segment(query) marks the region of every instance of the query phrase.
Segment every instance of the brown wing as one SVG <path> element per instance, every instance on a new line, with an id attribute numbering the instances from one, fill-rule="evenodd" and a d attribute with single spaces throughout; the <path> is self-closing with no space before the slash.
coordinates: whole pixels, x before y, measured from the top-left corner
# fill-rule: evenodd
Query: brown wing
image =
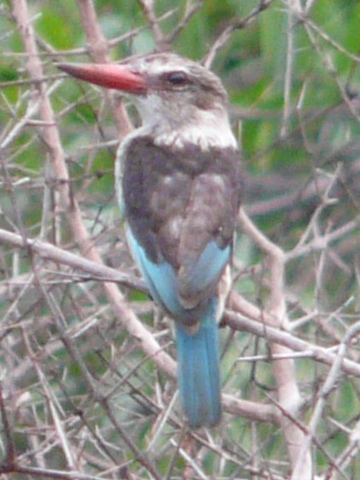
<path id="1" fill-rule="evenodd" d="M 219 273 L 212 283 L 216 284 L 226 261 L 226 256 L 221 257 L 221 250 L 229 257 L 238 208 L 240 202 L 241 184 L 238 152 L 232 149 L 212 149 L 204 151 L 193 146 L 176 150 L 154 145 L 149 137 L 139 137 L 133 139 L 126 152 L 123 186 L 125 209 L 129 225 L 136 239 L 144 249 L 149 259 L 155 263 L 168 262 L 178 274 L 180 294 L 186 296 L 191 289 L 189 286 L 196 266 L 206 248 L 211 242 L 219 248 Z M 205 282 L 205 289 L 212 287 Z M 217 251 L 215 247 L 214 256 Z"/>

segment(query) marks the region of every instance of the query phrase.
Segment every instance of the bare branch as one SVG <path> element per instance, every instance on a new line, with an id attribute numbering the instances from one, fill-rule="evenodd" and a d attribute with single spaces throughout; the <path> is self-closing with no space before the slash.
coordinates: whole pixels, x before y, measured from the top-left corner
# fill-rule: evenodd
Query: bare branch
<path id="1" fill-rule="evenodd" d="M 258 7 L 255 7 L 248 16 L 243 19 L 236 19 L 227 27 L 223 31 L 212 45 L 203 61 L 203 63 L 206 68 L 210 68 L 219 50 L 228 42 L 232 35 L 235 31 L 240 30 L 244 28 L 255 20 L 261 12 L 265 11 L 272 4 L 274 0 L 260 0 Z"/>
<path id="2" fill-rule="evenodd" d="M 138 0 L 147 19 L 148 23 L 151 28 L 157 45 L 159 50 L 167 49 L 168 45 L 166 40 L 161 29 L 157 18 L 154 9 L 154 0 Z"/>
<path id="3" fill-rule="evenodd" d="M 270 281 L 271 288 L 269 305 L 267 309 L 268 315 L 264 320 L 265 332 L 267 327 L 274 326 L 278 328 L 287 328 L 288 321 L 286 311 L 284 285 L 284 274 L 285 256 L 281 249 L 266 238 L 245 215 L 244 211 L 241 208 L 238 217 L 242 230 L 250 236 L 269 257 Z M 295 365 L 293 359 L 285 358 L 273 360 L 273 373 L 277 383 L 277 389 L 278 401 L 282 408 L 290 413 L 294 417 L 297 419 L 302 402 L 296 379 Z M 289 453 L 292 469 L 297 465 L 298 459 L 302 448 L 304 437 L 304 432 L 299 428 L 297 424 L 285 417 L 281 415 L 280 420 Z M 302 459 L 301 468 L 302 480 L 311 480 L 312 474 L 311 457 L 307 454 Z M 289 349 L 278 343 L 270 341 L 269 345 L 271 352 L 275 357 L 286 355 L 290 353 Z"/>
<path id="4" fill-rule="evenodd" d="M 171 45 L 178 35 L 182 32 L 196 12 L 203 6 L 204 0 L 194 1 L 196 2 L 186 1 L 186 7 L 185 12 L 183 16 L 171 33 L 167 35 L 166 40 L 166 44 Z"/>
<path id="5" fill-rule="evenodd" d="M 246 331 L 252 333 L 257 336 L 263 337 L 269 341 L 275 342 L 283 345 L 292 351 L 305 352 L 307 356 L 310 356 L 319 362 L 332 366 L 338 357 L 337 352 L 337 347 L 331 348 L 324 348 L 314 344 L 309 343 L 281 330 L 272 327 L 268 327 L 263 324 L 259 317 L 258 321 L 250 320 L 242 315 L 237 314 L 230 311 L 226 311 L 225 319 L 225 324 L 239 331 Z M 349 375 L 360 377 L 360 367 L 358 363 L 352 360 L 344 359 L 341 367 L 343 372 Z M 244 303 L 234 298 L 234 293 L 231 296 L 231 305 L 240 311 Z M 285 358 L 289 357 L 294 358 L 290 353 L 285 353 Z M 247 305 L 244 310 L 248 311 Z"/>
<path id="6" fill-rule="evenodd" d="M 107 63 L 110 61 L 109 57 L 108 44 L 101 31 L 97 18 L 93 0 L 78 0 L 77 2 L 84 30 L 86 34 L 90 56 L 96 63 Z M 112 92 L 106 91 L 105 89 L 104 94 L 110 104 L 120 140 L 133 129 L 122 100 Z"/>

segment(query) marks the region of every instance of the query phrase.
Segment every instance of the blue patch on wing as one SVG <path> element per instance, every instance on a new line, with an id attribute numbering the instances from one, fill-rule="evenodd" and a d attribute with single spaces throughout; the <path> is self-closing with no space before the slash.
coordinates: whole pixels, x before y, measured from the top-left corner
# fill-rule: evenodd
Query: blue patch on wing
<path id="1" fill-rule="evenodd" d="M 185 309 L 181 304 L 179 300 L 179 284 L 177 275 L 173 267 L 165 261 L 157 264 L 149 260 L 143 247 L 138 244 L 129 227 L 127 233 L 130 246 L 133 254 L 136 259 L 154 300 L 178 320 L 185 323 L 194 318 L 194 313 L 196 316 L 196 309 Z M 196 296 L 207 290 L 213 283 L 217 281 L 223 269 L 228 261 L 230 253 L 230 246 L 220 250 L 215 241 L 211 241 L 206 247 L 196 263 L 187 270 L 186 277 L 181 277 L 182 285 L 181 292 L 183 295 Z"/>
<path id="2" fill-rule="evenodd" d="M 187 268 L 186 276 L 184 276 L 182 280 L 183 284 L 183 290 L 187 292 L 192 293 L 195 295 L 204 291 L 215 282 L 217 282 L 222 271 L 229 260 L 231 249 L 229 245 L 225 249 L 221 249 L 214 240 L 209 242 L 195 264 Z"/>
<path id="3" fill-rule="evenodd" d="M 145 251 L 138 243 L 128 227 L 127 232 L 128 238 L 132 252 L 136 259 L 152 296 L 157 303 L 161 305 L 169 312 L 175 316 L 180 316 L 184 310 L 178 299 L 178 285 L 175 271 L 169 263 L 165 262 L 158 264 L 151 262 L 148 258 Z"/>

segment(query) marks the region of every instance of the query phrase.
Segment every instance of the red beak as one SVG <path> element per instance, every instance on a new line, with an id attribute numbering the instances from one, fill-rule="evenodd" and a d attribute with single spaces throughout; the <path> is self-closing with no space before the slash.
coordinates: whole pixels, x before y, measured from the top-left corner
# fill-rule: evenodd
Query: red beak
<path id="1" fill-rule="evenodd" d="M 139 74 L 130 70 L 126 65 L 112 64 L 75 64 L 63 63 L 57 65 L 57 68 L 79 79 L 104 87 L 112 89 L 120 90 L 134 94 L 141 94 L 146 92 L 147 88 L 144 78 Z"/>

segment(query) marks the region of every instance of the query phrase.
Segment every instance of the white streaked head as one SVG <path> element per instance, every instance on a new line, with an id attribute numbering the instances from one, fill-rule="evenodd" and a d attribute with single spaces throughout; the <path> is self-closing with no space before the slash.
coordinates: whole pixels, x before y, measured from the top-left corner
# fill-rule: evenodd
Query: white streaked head
<path id="1" fill-rule="evenodd" d="M 203 150 L 212 147 L 228 147 L 237 148 L 237 143 L 230 127 L 227 110 L 227 95 L 219 78 L 214 74 L 197 63 L 174 54 L 164 53 L 143 56 L 130 60 L 123 64 L 127 66 L 131 72 L 142 76 L 146 87 L 143 91 L 134 97 L 143 123 L 142 132 L 154 136 L 156 145 L 166 145 L 181 148 L 188 143 L 198 144 Z"/>

